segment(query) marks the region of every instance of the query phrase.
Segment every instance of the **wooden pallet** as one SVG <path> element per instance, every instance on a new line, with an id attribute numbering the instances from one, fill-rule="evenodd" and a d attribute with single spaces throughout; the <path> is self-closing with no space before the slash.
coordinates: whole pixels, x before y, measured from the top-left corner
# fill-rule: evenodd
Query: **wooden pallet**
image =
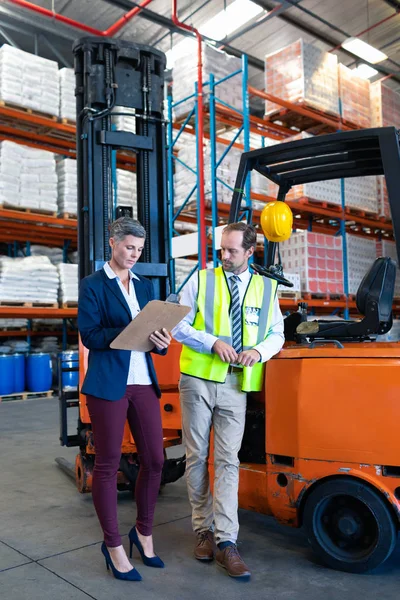
<path id="1" fill-rule="evenodd" d="M 316 300 L 336 301 L 340 301 L 345 302 L 347 299 L 345 295 L 343 294 L 337 294 L 315 293 L 305 292 L 303 293 L 302 294 L 302 298 L 307 301 Z"/>
<path id="2" fill-rule="evenodd" d="M 35 215 L 39 217 L 44 215 L 48 216 L 57 217 L 57 212 L 51 211 L 44 209 L 35 208 L 35 209 L 18 206 L 10 206 L 0 205 L 0 210 L 25 213 Z"/>
<path id="3" fill-rule="evenodd" d="M 44 398 L 52 398 L 55 390 L 50 390 L 43 392 L 26 392 L 16 393 L 5 395 L 0 396 L 0 402 L 3 402 L 21 400 L 35 399 Z"/>
<path id="4" fill-rule="evenodd" d="M 77 216 L 78 215 L 66 212 L 60 214 L 60 218 L 68 220 L 77 220 Z"/>
<path id="5" fill-rule="evenodd" d="M 288 290 L 284 289 L 286 290 L 278 290 L 278 298 L 283 299 L 293 300 L 297 300 L 301 301 L 302 295 L 300 291 L 296 291 Z"/>
<path id="6" fill-rule="evenodd" d="M 338 216 L 343 215 L 343 207 L 339 204 L 332 203 L 325 201 L 315 200 L 311 198 L 307 197 L 302 197 L 297 199 L 288 201 L 299 204 L 301 206 L 313 208 L 322 208 L 338 213 Z M 345 215 L 349 217 L 353 216 L 358 217 L 372 218 L 384 222 L 388 220 L 384 217 L 379 217 L 375 212 L 346 206 L 344 210 Z"/>
<path id="7" fill-rule="evenodd" d="M 61 308 L 65 309 L 68 308 L 75 308 L 78 306 L 78 302 L 76 301 L 70 301 L 66 302 L 62 302 L 61 304 Z"/>
<path id="8" fill-rule="evenodd" d="M 3 107 L 12 109 L 20 112 L 50 119 L 54 121 L 58 121 L 58 116 L 53 115 L 49 113 L 43 112 L 27 107 L 26 107 L 13 103 L 2 100 L 0 100 L 0 106 Z"/>
<path id="9" fill-rule="evenodd" d="M 70 125 L 71 126 L 76 127 L 76 120 L 73 120 L 65 118 L 60 118 L 61 123 L 66 125 Z"/>
<path id="10" fill-rule="evenodd" d="M 323 208 L 332 211 L 337 212 L 339 216 L 343 211 L 342 206 L 334 203 L 330 203 L 326 201 L 314 200 L 310 198 L 306 197 L 302 197 L 297 199 L 293 200 L 288 199 L 288 201 L 298 204 L 299 206 L 310 207 L 311 209 L 316 208 Z"/>
<path id="11" fill-rule="evenodd" d="M 58 308 L 58 303 L 52 302 L 30 302 L 11 300 L 0 300 L 0 307 L 15 307 L 38 308 Z"/>
<path id="12" fill-rule="evenodd" d="M 377 214 L 372 211 L 365 210 L 351 207 L 345 207 L 345 211 L 346 215 L 351 216 L 360 217 L 373 218 L 377 220 L 380 220 L 380 218 Z"/>
<path id="13" fill-rule="evenodd" d="M 323 112 L 306 103 L 303 102 L 298 104 L 298 107 L 306 109 L 310 112 L 309 116 L 300 114 L 294 110 L 282 108 L 264 117 L 267 122 L 278 123 L 289 129 L 293 129 L 293 134 L 304 131 L 314 135 L 319 134 L 336 132 L 340 127 L 340 119 L 338 115 Z M 317 117 L 329 118 L 332 122 L 332 124 L 321 122 Z"/>

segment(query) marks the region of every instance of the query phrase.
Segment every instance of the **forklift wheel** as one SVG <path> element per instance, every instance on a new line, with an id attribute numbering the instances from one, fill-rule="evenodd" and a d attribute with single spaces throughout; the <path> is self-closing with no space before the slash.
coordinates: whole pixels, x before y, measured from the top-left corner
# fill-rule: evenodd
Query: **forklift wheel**
<path id="1" fill-rule="evenodd" d="M 75 465 L 75 475 L 76 485 L 79 492 L 83 494 L 86 493 L 90 493 L 92 489 L 93 465 L 94 464 L 92 459 L 80 453 L 76 456 Z"/>
<path id="2" fill-rule="evenodd" d="M 377 567 L 389 557 L 395 546 L 397 538 L 397 527 L 393 516 L 385 501 L 378 493 L 362 482 L 345 478 L 338 478 L 321 484 L 310 494 L 306 501 L 303 520 L 311 547 L 327 566 L 339 570 L 354 573 L 364 573 Z"/>

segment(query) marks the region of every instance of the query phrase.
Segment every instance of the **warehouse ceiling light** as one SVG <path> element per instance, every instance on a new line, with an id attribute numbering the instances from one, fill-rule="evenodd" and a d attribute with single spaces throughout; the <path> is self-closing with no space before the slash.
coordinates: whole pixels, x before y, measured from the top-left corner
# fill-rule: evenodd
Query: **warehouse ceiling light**
<path id="1" fill-rule="evenodd" d="M 369 44 L 357 38 L 352 37 L 346 40 L 341 44 L 342 48 L 348 51 L 362 59 L 368 61 L 369 63 L 376 64 L 388 58 L 386 54 L 375 48 Z"/>
<path id="2" fill-rule="evenodd" d="M 203 35 L 216 40 L 220 40 L 234 32 L 240 27 L 260 14 L 265 10 L 250 0 L 236 0 L 231 4 L 199 28 L 199 32 Z"/>
<path id="3" fill-rule="evenodd" d="M 374 76 L 378 74 L 377 70 L 364 63 L 362 63 L 352 70 L 356 75 L 364 79 L 369 79 Z"/>
<path id="4" fill-rule="evenodd" d="M 227 36 L 233 33 L 245 24 L 259 15 L 264 12 L 264 9 L 250 0 L 236 0 L 225 9 L 218 13 L 208 21 L 198 28 L 199 32 L 203 35 L 209 38 L 221 41 Z M 189 53 L 195 51 L 196 43 L 194 39 L 189 38 L 180 42 L 166 52 L 167 60 L 167 68 L 172 68 L 175 61 Z"/>

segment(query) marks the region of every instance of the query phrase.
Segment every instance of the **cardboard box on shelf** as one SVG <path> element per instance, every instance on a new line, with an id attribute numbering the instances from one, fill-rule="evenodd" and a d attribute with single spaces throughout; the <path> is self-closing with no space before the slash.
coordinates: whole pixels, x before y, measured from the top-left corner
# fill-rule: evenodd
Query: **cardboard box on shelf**
<path id="1" fill-rule="evenodd" d="M 339 72 L 339 95 L 341 102 L 341 115 L 343 119 L 352 123 L 361 128 L 369 128 L 371 124 L 370 82 L 366 79 L 357 76 L 354 71 L 339 63 L 338 74 Z"/>
<path id="2" fill-rule="evenodd" d="M 389 202 L 389 198 L 385 178 L 382 174 L 381 176 L 377 176 L 377 183 L 378 205 L 378 215 L 387 219 L 391 219 L 391 214 Z"/>
<path id="3" fill-rule="evenodd" d="M 280 251 L 284 272 L 299 272 L 302 292 L 325 295 L 343 295 L 343 260 L 342 241 L 340 237 L 304 231 L 293 233 L 290 239 L 280 244 Z"/>
<path id="4" fill-rule="evenodd" d="M 277 97 L 295 104 L 303 104 L 334 115 L 339 115 L 339 105 L 337 59 L 335 55 L 325 52 L 301 39 L 288 46 L 266 56 L 265 61 L 265 86 L 266 92 Z M 265 107 L 265 114 L 267 115 L 277 112 L 282 107 L 267 101 Z"/>
<path id="5" fill-rule="evenodd" d="M 371 119 L 372 127 L 378 127 L 395 126 L 396 128 L 400 128 L 400 94 L 384 82 L 376 81 L 370 85 L 371 93 Z"/>
<path id="6" fill-rule="evenodd" d="M 357 293 L 360 284 L 363 278 L 369 270 L 376 258 L 376 241 L 373 239 L 367 239 L 360 236 L 349 234 L 346 235 L 347 255 L 348 279 L 348 293 L 354 295 Z"/>

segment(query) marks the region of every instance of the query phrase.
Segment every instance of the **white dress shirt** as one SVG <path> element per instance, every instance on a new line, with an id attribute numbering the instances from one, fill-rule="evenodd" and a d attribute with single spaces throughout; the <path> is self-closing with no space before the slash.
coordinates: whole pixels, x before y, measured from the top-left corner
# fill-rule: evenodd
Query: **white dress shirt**
<path id="1" fill-rule="evenodd" d="M 198 279 L 198 274 L 196 271 L 192 276 L 182 290 L 180 301 L 182 305 L 190 306 L 191 310 L 188 314 L 172 331 L 172 336 L 179 342 L 189 347 L 198 352 L 211 354 L 213 345 L 218 338 L 204 331 L 199 331 L 192 327 L 197 311 Z M 281 350 L 284 343 L 284 332 L 283 319 L 277 296 L 274 301 L 270 326 L 268 334 L 265 340 L 256 345 L 254 349 L 258 351 L 261 357 L 261 362 L 266 362 Z M 237 282 L 241 304 L 242 304 L 251 276 L 249 268 L 238 276 L 240 280 Z M 230 272 L 224 272 L 228 280 L 235 274 Z"/>
<path id="2" fill-rule="evenodd" d="M 137 351 L 131 351 L 127 385 L 151 385 L 152 383 L 149 374 L 145 353 Z M 109 279 L 116 279 L 119 287 L 130 309 L 132 320 L 136 317 L 140 310 L 132 280 L 134 278 L 140 280 L 133 272 L 129 271 L 129 294 L 119 277 L 117 276 L 108 263 L 105 263 L 103 268 Z"/>

